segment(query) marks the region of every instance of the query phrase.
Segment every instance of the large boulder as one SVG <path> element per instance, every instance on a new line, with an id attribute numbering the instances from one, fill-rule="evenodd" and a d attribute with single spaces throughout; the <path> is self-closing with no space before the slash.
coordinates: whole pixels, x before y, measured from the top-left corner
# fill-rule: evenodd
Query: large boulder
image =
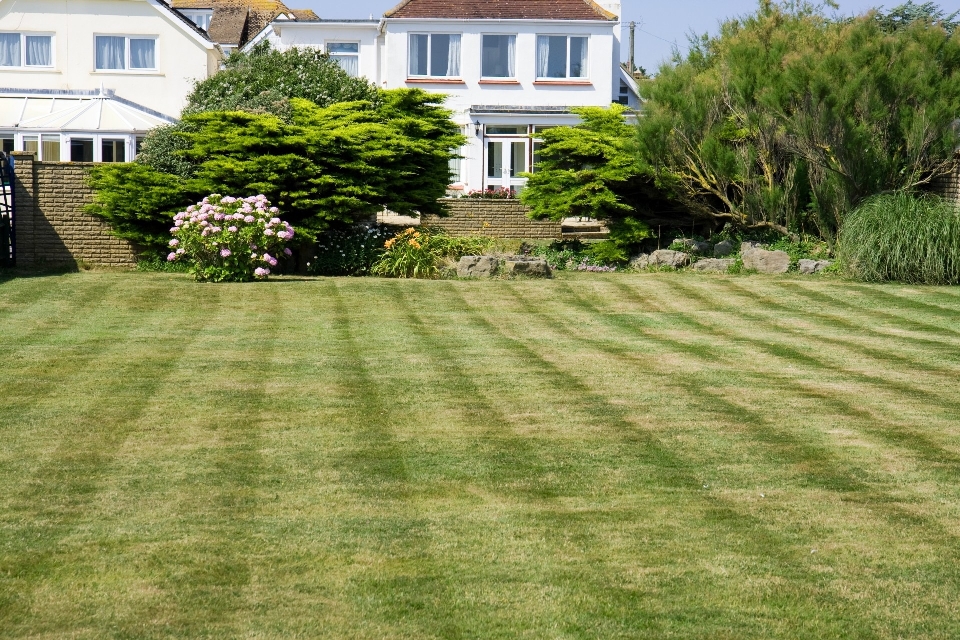
<path id="1" fill-rule="evenodd" d="M 462 256 L 458 263 L 456 271 L 458 277 L 490 277 L 496 274 L 500 263 L 499 259 L 493 256 Z"/>
<path id="2" fill-rule="evenodd" d="M 758 242 L 750 241 L 746 241 L 741 243 L 740 251 L 742 255 L 754 250 L 762 248 L 761 244 Z"/>
<path id="3" fill-rule="evenodd" d="M 713 258 L 708 258 L 697 261 L 691 268 L 696 271 L 707 272 L 727 272 L 734 264 L 736 260 L 728 258 L 723 259 Z"/>
<path id="4" fill-rule="evenodd" d="M 631 258 L 628 264 L 628 267 L 635 270 L 641 270 L 645 269 L 649 266 L 649 262 L 650 258 L 649 254 L 642 253 Z"/>
<path id="5" fill-rule="evenodd" d="M 649 266 L 654 267 L 668 267 L 679 268 L 685 266 L 690 262 L 690 258 L 689 254 L 682 252 L 665 249 L 661 249 L 653 252 L 649 257 Z"/>
<path id="6" fill-rule="evenodd" d="M 789 254 L 783 251 L 771 251 L 756 247 L 753 247 L 746 251 L 742 251 L 742 259 L 744 268 L 766 274 L 779 274 L 786 273 L 790 267 L 791 261 Z"/>
<path id="7" fill-rule="evenodd" d="M 802 259 L 798 261 L 799 273 L 806 275 L 808 275 L 816 273 L 821 271 L 832 264 L 832 261 L 826 260 L 820 260 Z"/>
<path id="8" fill-rule="evenodd" d="M 534 258 L 523 256 L 512 256 L 504 261 L 504 272 L 511 275 L 520 275 L 534 277 L 551 278 L 551 271 L 548 263 L 543 258 Z"/>
<path id="9" fill-rule="evenodd" d="M 714 257 L 719 258 L 723 258 L 732 254 L 735 252 L 735 246 L 733 242 L 729 240 L 724 240 L 714 245 L 713 250 Z"/>
<path id="10" fill-rule="evenodd" d="M 694 239 L 684 238 L 676 241 L 682 244 L 686 252 L 695 255 L 709 255 L 713 250 L 713 245 L 707 242 L 702 242 Z"/>

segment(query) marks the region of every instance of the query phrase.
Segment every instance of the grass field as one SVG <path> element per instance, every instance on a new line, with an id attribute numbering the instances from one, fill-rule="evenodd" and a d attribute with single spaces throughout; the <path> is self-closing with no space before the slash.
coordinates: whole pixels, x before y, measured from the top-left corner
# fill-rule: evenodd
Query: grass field
<path id="1" fill-rule="evenodd" d="M 648 274 L 569 274 L 552 281 L 397 281 L 373 279 L 284 280 L 246 285 L 201 285 L 177 274 L 85 273 L 0 281 L 0 638 L 496 638 L 771 638 L 956 638 L 960 628 L 960 289 L 855 284 L 815 279 Z"/>

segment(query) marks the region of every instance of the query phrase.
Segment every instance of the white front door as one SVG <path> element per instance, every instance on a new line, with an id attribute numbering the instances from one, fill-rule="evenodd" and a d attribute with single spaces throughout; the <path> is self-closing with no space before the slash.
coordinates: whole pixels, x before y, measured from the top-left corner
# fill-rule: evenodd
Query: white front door
<path id="1" fill-rule="evenodd" d="M 485 140 L 486 172 L 485 189 L 496 189 L 501 188 L 513 190 L 520 190 L 527 180 L 518 175 L 528 171 L 528 139 L 505 138 L 501 139 L 492 138 Z"/>

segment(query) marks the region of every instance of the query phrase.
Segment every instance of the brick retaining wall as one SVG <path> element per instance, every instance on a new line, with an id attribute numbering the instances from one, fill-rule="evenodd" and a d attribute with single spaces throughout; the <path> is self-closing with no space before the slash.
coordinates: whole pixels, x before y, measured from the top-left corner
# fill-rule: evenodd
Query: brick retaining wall
<path id="1" fill-rule="evenodd" d="M 120 266 L 134 266 L 136 256 L 131 244 L 110 234 L 108 226 L 100 219 L 83 212 L 83 207 L 93 200 L 93 191 L 85 182 L 90 163 L 37 162 L 33 153 L 15 152 L 16 206 L 14 217 L 18 266 L 75 265 L 79 262 L 99 265 Z"/>
<path id="2" fill-rule="evenodd" d="M 426 214 L 421 217 L 421 225 L 441 228 L 451 235 L 462 236 L 480 235 L 501 238 L 538 239 L 558 239 L 562 236 L 559 222 L 531 220 L 527 215 L 529 209 L 516 200 L 492 200 L 460 198 L 443 200 L 450 214 L 447 218 Z"/>
<path id="3" fill-rule="evenodd" d="M 937 179 L 932 186 L 935 192 L 950 200 L 960 202 L 960 165 L 952 173 Z"/>

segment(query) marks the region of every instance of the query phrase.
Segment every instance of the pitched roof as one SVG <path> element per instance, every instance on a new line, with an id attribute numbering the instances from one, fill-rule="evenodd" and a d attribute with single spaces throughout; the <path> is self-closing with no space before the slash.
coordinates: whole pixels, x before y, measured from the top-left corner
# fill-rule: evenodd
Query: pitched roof
<path id="1" fill-rule="evenodd" d="M 314 20 L 319 18 L 312 10 L 290 10 L 281 0 L 172 0 L 172 4 L 175 9 L 214 9 L 208 33 L 211 39 L 218 43 L 228 45 L 242 45 L 281 14 L 287 14 L 298 20 Z"/>
<path id="2" fill-rule="evenodd" d="M 617 16 L 602 8 L 591 0 L 485 0 L 481 2 L 470 2 L 462 0 L 403 0 L 400 4 L 384 14 L 384 18 L 437 18 L 460 19 L 546 19 L 569 20 L 616 20 Z"/>

